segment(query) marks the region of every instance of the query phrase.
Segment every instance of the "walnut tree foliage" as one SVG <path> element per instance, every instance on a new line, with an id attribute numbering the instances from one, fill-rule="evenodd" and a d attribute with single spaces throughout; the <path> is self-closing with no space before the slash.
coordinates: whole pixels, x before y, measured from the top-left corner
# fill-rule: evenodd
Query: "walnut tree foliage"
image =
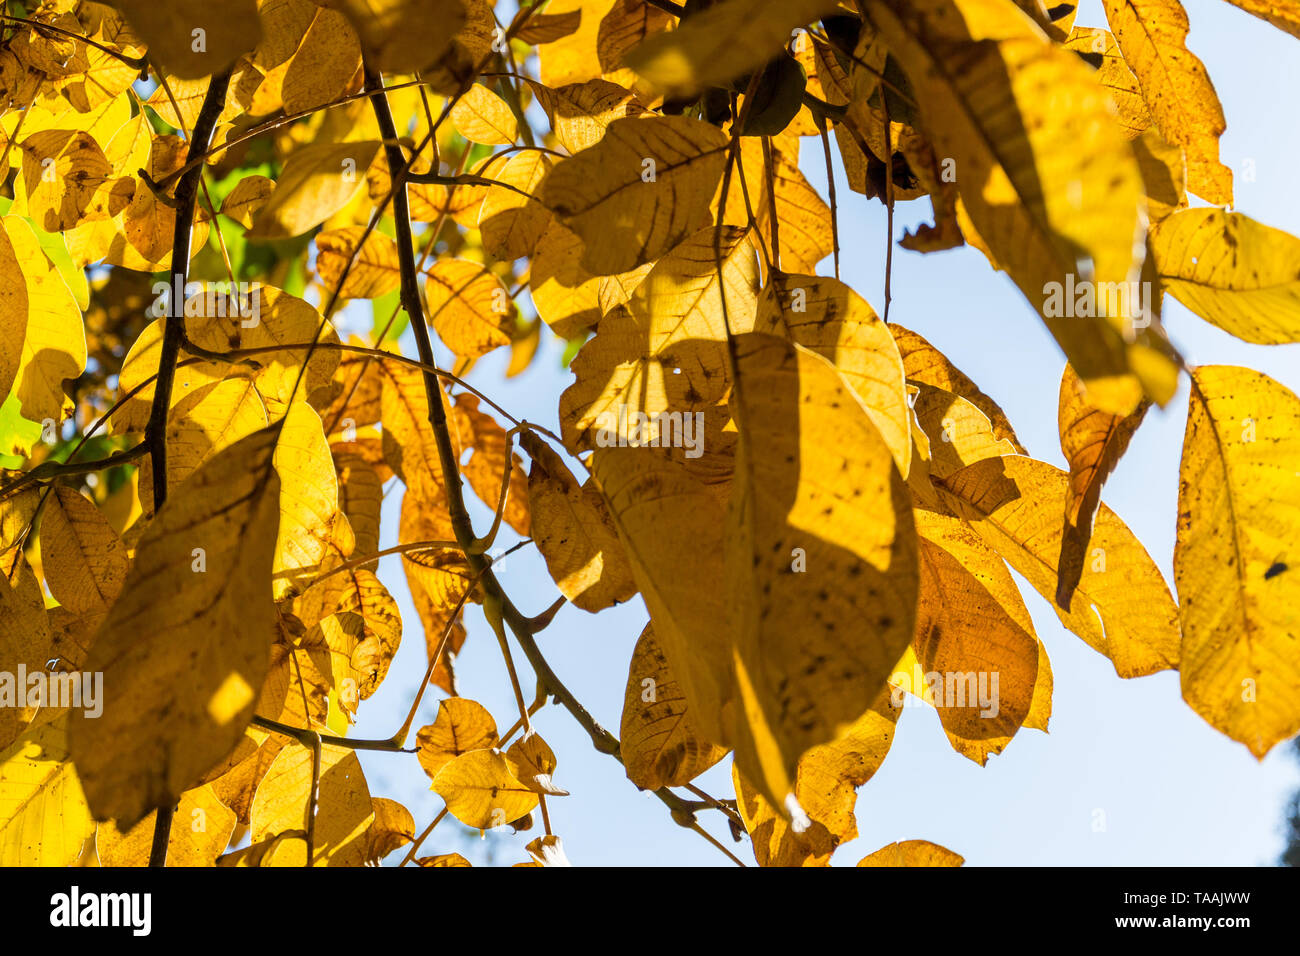
<path id="1" fill-rule="evenodd" d="M 566 862 L 546 805 L 567 797 L 559 758 L 531 725 L 540 707 L 565 709 L 617 773 L 658 796 L 668 819 L 763 865 L 822 864 L 855 833 L 854 799 L 887 755 L 905 692 L 935 705 L 952 748 L 980 764 L 1050 718 L 1052 670 L 1011 570 L 1051 602 L 1062 623 L 1129 678 L 1176 668 L 1187 706 L 1259 757 L 1300 730 L 1300 398 L 1251 368 L 1187 365 L 1160 325 L 1166 292 L 1205 320 L 1252 344 L 1300 342 L 1300 240 L 1238 213 L 1218 142 L 1226 121 L 1178 0 L 1104 0 L 1106 27 L 1076 25 L 1074 5 L 1014 0 L 555 0 L 495 6 L 488 0 L 6 0 L 0 13 L 0 454 L 0 864 L 363 865 L 388 857 L 425 865 L 465 865 L 437 848 L 439 820 L 518 831 L 522 866 Z M 1029 456 L 1000 407 L 923 337 L 889 321 L 841 279 L 837 221 L 859 203 L 926 199 L 934 220 L 900 241 L 914 255 L 970 244 L 1013 281 L 1068 360 L 1057 399 L 1066 472 Z M 1184 374 L 1191 386 L 1171 583 L 1100 493 L 1151 405 L 1167 405 Z M 545 660 L 546 629 L 564 602 L 593 614 L 640 595 L 650 616 L 630 658 L 618 736 L 598 724 Z M 528 368 L 547 336 L 569 341 L 572 378 L 556 409 L 510 410 L 464 378 L 481 356 L 508 349 L 511 377 Z M 506 663 L 519 713 L 495 714 L 459 692 L 454 669 L 466 604 L 480 604 Z M 357 740 L 348 728 L 387 675 L 399 642 L 424 635 L 429 666 L 404 723 L 386 740 Z M 539 551 L 561 597 L 551 608 L 519 608 L 492 569 L 503 524 Z M 408 808 L 369 791 L 357 750 L 418 763 L 431 779 L 428 802 Z M 861 865 L 960 865 L 952 850 L 918 839 L 880 848 Z M 1300 38 L 1298 0 L 1231 2 Z M 380 555 L 399 554 L 419 621 L 402 621 Z M 800 165 L 825 161 L 862 196 L 818 196 Z M 952 675 L 996 676 L 997 708 L 953 691 Z M 691 781 L 730 756 L 735 794 L 706 793 Z M 340 335 L 336 323 L 347 304 L 374 312 L 372 332 Z M 398 544 L 380 547 L 381 509 L 400 513 Z M 426 691 L 441 698 L 432 724 L 413 726 Z M 496 516 L 489 527 L 470 521 L 470 494 Z"/>

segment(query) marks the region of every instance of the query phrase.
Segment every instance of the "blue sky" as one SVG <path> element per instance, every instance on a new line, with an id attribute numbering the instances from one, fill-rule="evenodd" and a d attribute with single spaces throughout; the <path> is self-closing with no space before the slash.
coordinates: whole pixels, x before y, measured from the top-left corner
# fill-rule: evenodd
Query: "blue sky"
<path id="1" fill-rule="evenodd" d="M 1181 701 L 1176 672 L 1123 682 L 1109 662 L 1060 626 L 1049 605 L 1021 580 L 1022 591 L 1052 661 L 1056 687 L 1049 735 L 1025 730 L 984 769 L 951 751 L 932 709 L 906 708 L 883 768 L 859 791 L 857 840 L 838 849 L 833 862 L 847 866 L 888 842 L 916 837 L 939 842 L 964 855 L 969 865 L 1272 865 L 1282 847 L 1282 804 L 1300 781 L 1289 743 L 1260 761 L 1210 727 Z M 895 249 L 891 319 L 926 336 L 1001 404 L 1032 455 L 1063 467 L 1057 435 L 1056 398 L 1064 359 L 1035 314 L 1005 276 L 992 272 L 982 254 L 967 248 L 925 257 Z M 1300 194 L 1294 180 L 1300 147 L 1300 41 L 1220 0 L 1184 0 L 1192 25 L 1188 46 L 1206 63 L 1229 120 L 1220 156 L 1235 171 L 1236 209 L 1266 224 L 1300 235 Z M 615 761 L 594 751 L 585 735 L 562 708 L 546 707 L 534 721 L 559 758 L 555 781 L 573 795 L 549 801 L 553 826 L 575 865 L 727 865 L 725 858 L 697 835 L 674 825 L 660 802 L 634 788 Z M 640 598 L 595 616 L 566 605 L 539 640 L 553 668 L 596 717 L 617 734 L 629 656 L 648 615 Z M 1186 383 L 1169 407 L 1149 414 L 1102 497 L 1131 526 L 1171 582 L 1179 460 L 1186 409 Z M 361 707 L 355 737 L 387 737 L 401 723 L 427 662 L 421 628 L 396 556 L 380 564 L 380 576 L 399 601 L 405 626 L 404 642 L 383 688 Z M 1300 346 L 1252 347 L 1216 330 L 1167 297 L 1165 319 L 1170 336 L 1192 364 L 1239 364 L 1257 368 L 1300 392 Z M 573 377 L 560 366 L 561 344 L 550 338 L 527 374 L 504 380 L 505 355 L 488 356 L 474 372 L 473 380 L 518 417 L 555 427 L 558 396 Z M 852 192 L 839 180 L 842 277 L 880 310 L 883 306 L 885 218 L 883 207 Z M 458 662 L 462 693 L 486 705 L 503 731 L 518 716 L 500 652 L 477 607 L 467 615 L 470 637 Z M 371 792 L 403 801 L 422 829 L 443 806 L 413 756 L 361 753 Z M 448 820 L 431 837 L 421 854 L 458 851 L 476 863 L 524 861 L 523 844 L 541 832 L 479 839 Z M 558 594 L 534 549 L 510 557 L 500 577 L 517 604 L 529 615 L 549 605 Z M 816 138 L 804 140 L 804 168 L 825 197 L 824 163 Z M 901 203 L 895 218 L 895 236 L 929 217 L 929 202 Z M 696 782 L 715 796 L 732 797 L 728 760 Z M 1105 26 L 1099 0 L 1081 5 L 1078 25 Z M 397 502 L 389 498 L 382 545 L 396 543 Z M 430 690 L 416 727 L 432 721 L 440 692 Z M 719 815 L 701 817 L 715 835 L 730 842 Z M 526 690 L 532 686 L 522 654 L 515 652 Z M 743 844 L 732 848 L 749 864 L 753 859 Z"/>

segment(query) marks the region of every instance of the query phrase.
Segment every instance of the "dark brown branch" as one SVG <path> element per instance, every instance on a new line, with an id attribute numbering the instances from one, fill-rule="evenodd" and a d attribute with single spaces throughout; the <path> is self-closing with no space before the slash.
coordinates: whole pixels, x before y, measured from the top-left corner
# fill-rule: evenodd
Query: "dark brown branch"
<path id="1" fill-rule="evenodd" d="M 686 12 L 685 8 L 672 0 L 646 0 L 647 4 L 662 10 L 680 18 L 685 16 Z"/>
<path id="2" fill-rule="evenodd" d="M 187 279 L 192 248 L 194 216 L 203 168 L 200 163 L 180 178 L 175 193 L 177 203 L 171 264 L 171 293 L 160 353 L 158 376 L 144 443 L 149 446 L 153 473 L 153 496 L 155 511 L 163 506 L 167 493 L 166 425 L 177 360 L 184 335 L 184 310 L 183 293 Z M 231 73 L 228 69 L 212 77 L 191 137 L 187 157 L 192 158 L 206 149 L 224 105 Z M 150 867 L 165 867 L 174 806 L 169 804 L 158 808 L 149 863 Z"/>

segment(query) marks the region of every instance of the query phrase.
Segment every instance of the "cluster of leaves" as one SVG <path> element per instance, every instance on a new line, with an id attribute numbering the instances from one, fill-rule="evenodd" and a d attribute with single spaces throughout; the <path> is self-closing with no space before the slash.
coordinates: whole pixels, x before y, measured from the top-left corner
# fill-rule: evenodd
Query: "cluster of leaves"
<path id="1" fill-rule="evenodd" d="M 407 862 L 462 865 L 458 855 L 417 856 L 445 814 L 477 828 L 545 823 L 525 866 L 565 861 L 546 809 L 557 758 L 530 722 L 539 707 L 558 703 L 681 823 L 725 849 L 696 818 L 716 811 L 764 864 L 822 864 L 855 833 L 855 796 L 889 752 L 902 690 L 934 703 L 953 749 L 979 763 L 1050 719 L 1052 670 L 1010 569 L 1052 602 L 1061 621 L 1129 678 L 1176 667 L 1189 705 L 1258 756 L 1300 729 L 1300 579 L 1292 568 L 1300 518 L 1300 398 L 1247 368 L 1186 366 L 1159 323 L 1164 292 L 1228 332 L 1256 344 L 1300 341 L 1300 240 L 1232 212 L 1232 174 L 1217 158 L 1224 117 L 1177 0 L 1105 0 L 1109 30 L 1074 25 L 1074 7 L 1027 0 L 524 0 L 506 21 L 488 0 L 9 1 L 0 51 L 0 388 L 6 469 L 0 500 L 0 671 L 103 676 L 102 713 L 22 694 L 0 708 L 0 864 L 363 865 L 408 844 Z M 901 242 L 918 253 L 971 244 L 1015 282 L 1068 357 L 1058 402 L 1067 472 L 1029 457 L 1000 407 L 920 335 L 884 320 L 840 278 L 836 214 L 799 171 L 804 138 L 841 162 L 852 190 L 888 205 L 929 197 L 935 220 Z M 1151 404 L 1168 403 L 1185 371 L 1193 388 L 1182 463 L 1174 597 L 1152 558 L 1099 494 Z M 619 737 L 601 728 L 548 665 L 536 638 L 566 601 L 593 614 L 641 594 L 651 617 L 632 654 Z M 384 680 L 404 631 L 395 600 L 375 571 L 384 553 L 399 553 L 428 648 L 428 669 L 405 723 L 386 741 L 349 738 L 354 713 Z M 543 333 L 571 341 L 573 382 L 559 401 L 557 433 L 515 417 L 463 380 L 479 357 L 509 348 L 511 376 L 530 366 Z M 448 694 L 413 751 L 446 806 L 418 836 L 412 812 L 368 791 L 356 750 L 403 752 L 426 687 Z M 507 662 L 520 717 L 504 735 L 482 705 L 458 695 L 454 666 L 466 603 L 480 603 Z M 529 618 L 506 595 L 487 555 L 503 523 L 541 553 L 562 599 Z M 997 674 L 997 714 L 898 679 L 916 672 Z M 918 839 L 873 852 L 863 865 L 958 865 L 956 853 Z M 730 754 L 736 799 L 708 796 L 691 781 Z M 373 302 L 374 331 L 340 338 L 337 310 L 357 299 Z M 1300 4 L 1232 1 L 1300 37 Z M 380 551 L 380 513 L 394 481 L 402 486 L 398 545 Z M 469 521 L 464 484 L 497 516 L 484 536 Z M 512 641 L 539 680 L 530 705 L 514 672 Z M 1144 282 L 1153 301 L 1111 294 Z M 417 357 L 394 344 L 409 326 Z M 439 366 L 430 329 L 453 360 Z"/>

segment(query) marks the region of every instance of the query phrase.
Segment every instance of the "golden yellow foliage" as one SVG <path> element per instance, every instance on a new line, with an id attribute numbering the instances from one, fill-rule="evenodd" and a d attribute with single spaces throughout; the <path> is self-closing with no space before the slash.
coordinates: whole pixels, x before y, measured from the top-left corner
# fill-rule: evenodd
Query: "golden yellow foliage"
<path id="1" fill-rule="evenodd" d="M 1300 673 L 1292 647 L 1297 631 L 1297 577 L 1292 566 L 1291 546 L 1300 517 L 1300 477 L 1294 472 L 1300 456 L 1300 398 L 1263 373 L 1232 366 L 1200 366 L 1194 372 L 1180 479 L 1178 536 L 1173 557 L 1183 631 L 1180 676 L 1185 700 L 1216 728 L 1245 744 L 1259 758 L 1300 728 L 1300 698 L 1293 690 Z"/>
<path id="2" fill-rule="evenodd" d="M 1300 342 L 1300 239 L 1235 211 L 1221 101 L 1181 0 L 1104 0 L 1101 12 L 1032 0 L 231 0 L 9 2 L 0 33 L 0 865 L 203 866 L 469 866 L 446 846 L 454 820 L 511 842 L 518 867 L 567 866 L 578 837 L 553 801 L 591 788 L 554 713 L 563 709 L 608 764 L 734 862 L 820 866 L 857 833 L 856 796 L 885 762 L 903 706 L 931 706 L 952 750 L 980 766 L 1052 719 L 1054 672 L 1015 575 L 1125 679 L 1176 668 L 1187 705 L 1260 758 L 1300 730 L 1295 541 L 1300 539 L 1300 399 L 1283 383 L 1246 367 L 1191 365 L 1165 335 L 1165 291 L 1220 332 L 1260 346 Z M 1068 361 L 1054 407 L 1065 470 L 1030 457 L 999 402 L 1021 386 L 1003 341 L 1031 334 L 976 295 L 914 332 L 890 320 L 905 298 L 893 242 L 911 259 L 969 244 L 1010 280 Z M 1191 390 L 1180 469 L 1173 595 L 1149 550 L 1101 497 L 1143 420 L 1173 402 L 1187 371 Z M 430 791 L 410 807 L 371 792 L 358 755 L 429 775 Z M 860 866 L 957 866 L 962 856 L 920 839 L 871 852 Z M 886 226 L 882 298 L 854 226 L 877 201 Z M 977 385 L 945 350 L 975 335 L 1007 377 Z M 1296 0 L 1230 0 L 1246 12 L 1300 38 Z M 730 771 L 736 800 L 707 792 Z M 401 714 L 369 738 L 372 712 Z M 623 688 L 618 735 L 605 720 Z"/>

